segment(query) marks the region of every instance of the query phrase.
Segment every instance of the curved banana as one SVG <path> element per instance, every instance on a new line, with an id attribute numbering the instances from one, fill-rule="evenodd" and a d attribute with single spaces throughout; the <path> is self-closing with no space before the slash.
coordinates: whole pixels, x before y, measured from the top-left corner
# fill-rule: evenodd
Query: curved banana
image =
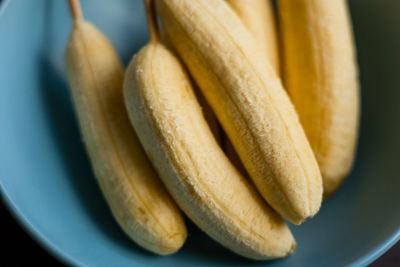
<path id="1" fill-rule="evenodd" d="M 98 182 L 105 198 L 115 218 L 127 235 L 144 248 L 159 254 L 169 254 L 177 251 L 183 244 L 187 235 L 185 224 L 180 213 L 153 170 L 132 128 L 124 106 L 122 91 L 123 79 L 123 69 L 118 56 L 109 41 L 92 25 L 82 20 L 77 20 L 73 26 L 66 52 L 66 66 L 68 74 L 68 78 L 83 138 Z"/>
<path id="2" fill-rule="evenodd" d="M 278 0 L 284 52 L 284 81 L 318 161 L 323 178 L 324 194 L 329 195 L 337 189 L 350 170 L 354 159 L 358 128 L 359 110 L 359 96 L 358 73 L 355 56 L 351 25 L 345 0 Z"/>
<path id="3" fill-rule="evenodd" d="M 280 65 L 278 38 L 275 17 L 272 2 L 269 0 L 226 0 L 228 3 L 235 11 L 246 27 L 255 38 L 260 50 L 260 53 L 264 55 L 266 59 L 270 61 L 278 76 L 280 72 Z"/>
<path id="4" fill-rule="evenodd" d="M 260 54 L 258 46 L 239 18 L 225 1 L 203 0 L 184 1 L 180 0 L 157 0 L 155 5 L 164 27 L 175 47 L 213 109 L 259 191 L 272 207 L 291 222 L 298 224 L 315 214 L 319 209 L 322 198 L 322 184 L 319 168 L 293 106 L 285 92 L 280 81 L 272 67 Z"/>
<path id="5" fill-rule="evenodd" d="M 291 253 L 295 246 L 295 242 L 287 225 L 262 199 L 251 185 L 243 178 L 226 157 L 213 136 L 194 94 L 190 81 L 176 57 L 163 46 L 155 42 L 147 45 L 133 58 L 126 72 L 124 84 L 125 101 L 131 121 L 141 142 L 167 188 L 182 210 L 205 232 L 223 245 L 237 253 L 246 257 L 259 260 L 283 257 Z"/>

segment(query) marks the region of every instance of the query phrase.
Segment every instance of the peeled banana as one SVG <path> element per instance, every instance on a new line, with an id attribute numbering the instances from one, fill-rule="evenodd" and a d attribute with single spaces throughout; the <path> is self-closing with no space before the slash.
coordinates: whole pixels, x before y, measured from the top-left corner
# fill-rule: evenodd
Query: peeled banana
<path id="1" fill-rule="evenodd" d="M 261 260 L 283 257 L 291 253 L 295 247 L 295 241 L 287 225 L 263 200 L 252 186 L 239 173 L 228 160 L 214 138 L 197 101 L 188 77 L 176 57 L 162 45 L 156 42 L 150 42 L 132 60 L 125 75 L 124 88 L 125 103 L 132 123 L 143 146 L 165 185 L 180 207 L 200 228 L 224 246 L 245 257 Z"/>
<path id="2" fill-rule="evenodd" d="M 358 74 L 350 20 L 345 0 L 278 0 L 284 55 L 284 81 L 317 159 L 323 178 L 324 194 L 329 195 L 336 190 L 342 181 L 350 171 L 353 161 L 356 144 L 359 113 L 359 95 Z"/>
<path id="3" fill-rule="evenodd" d="M 272 2 L 269 0 L 226 0 L 240 18 L 246 27 L 256 40 L 257 43 L 260 50 L 260 54 L 262 54 L 265 60 L 269 61 L 272 65 L 276 73 L 279 75 L 280 71 L 280 62 L 278 44 L 278 38 L 274 12 Z M 243 165 L 232 144 L 228 138 L 224 138 L 224 149 L 231 161 L 235 166 L 243 175 L 247 176 L 247 173 Z"/>
<path id="4" fill-rule="evenodd" d="M 272 2 L 269 0 L 226 0 L 235 11 L 246 27 L 255 38 L 259 47 L 261 55 L 262 53 L 266 59 L 269 60 L 278 75 L 280 72 L 280 66 L 279 61 L 280 61 L 278 49 L 278 38 L 274 12 Z"/>
<path id="5" fill-rule="evenodd" d="M 66 66 L 68 74 L 68 78 L 82 134 L 97 180 L 114 217 L 127 235 L 144 248 L 159 254 L 169 254 L 177 251 L 184 243 L 187 233 L 183 218 L 152 168 L 130 124 L 124 105 L 122 92 L 123 78 L 123 68 L 117 55 L 109 41 L 91 24 L 82 20 L 77 20 L 74 24 L 66 51 Z"/>
<path id="6" fill-rule="evenodd" d="M 175 48 L 183 60 L 210 104 L 233 144 L 249 174 L 262 195 L 274 209 L 291 222 L 298 224 L 315 214 L 319 209 L 322 198 L 322 183 L 319 168 L 293 106 L 283 88 L 280 80 L 270 64 L 261 55 L 256 42 L 238 17 L 225 1 L 205 0 L 159 0 L 155 2 L 157 12 Z"/>
<path id="7" fill-rule="evenodd" d="M 222 145 L 223 139 L 222 134 L 223 136 L 223 133 L 219 123 L 212 109 L 203 95 L 198 87 L 193 81 L 191 78 L 191 81 L 193 85 L 193 89 L 199 103 L 202 108 L 204 116 L 207 122 L 210 127 L 212 132 L 218 143 Z M 172 43 L 171 43 L 170 39 L 165 31 L 161 29 L 160 32 L 160 40 L 163 45 L 177 56 L 174 48 Z"/>

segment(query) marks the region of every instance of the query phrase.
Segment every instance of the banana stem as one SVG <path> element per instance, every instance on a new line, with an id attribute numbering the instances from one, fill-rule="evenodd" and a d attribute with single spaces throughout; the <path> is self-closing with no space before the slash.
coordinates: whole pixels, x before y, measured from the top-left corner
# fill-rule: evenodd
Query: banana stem
<path id="1" fill-rule="evenodd" d="M 81 8 L 80 1 L 78 0 L 68 0 L 68 2 L 70 10 L 71 15 L 74 21 L 81 20 L 83 20 L 82 10 Z"/>
<path id="2" fill-rule="evenodd" d="M 151 42 L 159 42 L 159 36 L 157 24 L 156 19 L 156 15 L 154 7 L 153 2 L 152 0 L 144 0 L 146 9 L 146 14 L 150 39 Z"/>

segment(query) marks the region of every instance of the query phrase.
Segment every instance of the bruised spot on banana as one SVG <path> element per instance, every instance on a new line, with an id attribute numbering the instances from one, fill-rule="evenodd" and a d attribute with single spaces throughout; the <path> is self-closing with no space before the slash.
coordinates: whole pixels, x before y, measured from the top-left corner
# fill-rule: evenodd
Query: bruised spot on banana
<path id="1" fill-rule="evenodd" d="M 358 74 L 351 26 L 346 0 L 279 0 L 278 4 L 284 52 L 284 82 L 299 115 L 300 119 L 317 159 L 322 174 L 325 196 L 332 194 L 339 186 L 351 169 L 353 163 L 358 132 L 359 110 L 359 93 Z"/>
<path id="2" fill-rule="evenodd" d="M 182 1 L 178 0 L 159 0 L 155 2 L 157 12 L 170 39 L 216 114 L 250 176 L 261 194 L 276 211 L 293 223 L 298 224 L 318 213 L 322 199 L 322 181 L 318 165 L 298 118 L 294 108 L 284 90 L 280 80 L 270 63 L 261 56 L 256 42 L 238 17 L 225 1 L 201 0 Z"/>
<path id="3" fill-rule="evenodd" d="M 183 218 L 157 176 L 145 154 L 132 128 L 124 105 L 122 92 L 123 78 L 123 68 L 118 56 L 110 43 L 102 33 L 91 24 L 82 20 L 78 20 L 74 23 L 66 51 L 66 65 L 70 87 L 81 131 L 92 165 L 97 181 L 114 217 L 126 234 L 139 245 L 150 251 L 163 255 L 176 252 L 184 243 L 187 233 Z"/>
<path id="4" fill-rule="evenodd" d="M 226 247 L 243 256 L 258 260 L 278 258 L 289 255 L 295 249 L 295 241 L 285 222 L 270 208 L 253 187 L 235 168 L 226 157 L 213 136 L 197 101 L 188 77 L 179 61 L 171 52 L 158 42 L 150 42 L 132 60 L 125 75 L 124 88 L 125 103 L 132 123 L 144 148 L 166 187 L 180 207 L 203 231 Z"/>

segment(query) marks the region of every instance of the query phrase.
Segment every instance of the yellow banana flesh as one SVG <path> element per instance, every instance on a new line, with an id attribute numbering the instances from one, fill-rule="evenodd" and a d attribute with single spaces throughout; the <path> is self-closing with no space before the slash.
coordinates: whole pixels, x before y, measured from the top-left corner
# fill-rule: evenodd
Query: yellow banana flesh
<path id="1" fill-rule="evenodd" d="M 224 142 L 223 151 L 224 149 L 225 153 L 232 163 L 236 168 L 244 177 L 249 178 L 249 176 L 243 164 L 240 159 L 239 155 L 238 155 L 229 139 L 228 139 L 226 135 L 223 136 L 226 137 L 222 139 Z"/>
<path id="2" fill-rule="evenodd" d="M 210 127 L 213 134 L 219 144 L 222 145 L 223 139 L 222 141 L 223 135 L 222 137 L 223 133 L 219 123 L 212 109 L 203 95 L 198 87 L 191 78 L 193 86 L 194 91 L 196 96 L 199 103 L 202 108 L 204 116 L 207 122 Z M 166 32 L 162 29 L 161 28 L 160 35 L 160 40 L 163 45 L 177 56 L 174 48 Z"/>
<path id="3" fill-rule="evenodd" d="M 213 109 L 259 191 L 272 207 L 291 222 L 298 224 L 315 214 L 319 209 L 322 198 L 322 182 L 318 166 L 293 106 L 285 92 L 280 81 L 271 65 L 263 59 L 253 38 L 238 17 L 225 1 L 205 0 L 160 0 L 155 2 L 157 12 L 169 37 Z"/>
<path id="4" fill-rule="evenodd" d="M 159 43 L 149 43 L 132 60 L 125 75 L 124 88 L 125 101 L 131 121 L 141 142 L 167 188 L 182 210 L 206 233 L 226 247 L 239 254 L 249 258 L 261 260 L 283 257 L 291 253 L 295 246 L 294 238 L 286 224 L 263 200 L 252 186 L 240 174 L 228 160 L 219 146 L 204 118 L 200 106 L 197 101 L 188 77 L 176 57 Z"/>
<path id="5" fill-rule="evenodd" d="M 255 38 L 260 50 L 260 54 L 264 54 L 265 59 L 269 60 L 277 74 L 279 75 L 280 71 L 278 41 L 277 29 L 276 25 L 275 16 L 272 3 L 270 0 L 226 0 L 228 3 L 234 10 L 240 18 L 246 27 Z"/>
<path id="6" fill-rule="evenodd" d="M 83 138 L 98 182 L 113 215 L 121 227 L 130 238 L 143 247 L 158 254 L 169 254 L 178 250 L 183 244 L 187 235 L 185 224 L 180 213 L 160 181 L 147 158 L 130 124 L 124 105 L 122 92 L 123 78 L 123 69 L 118 56 L 109 41 L 90 23 L 79 20 L 73 26 L 66 52 L 66 66 L 68 74 L 68 78 Z"/>
<path id="7" fill-rule="evenodd" d="M 280 72 L 280 63 L 278 39 L 275 17 L 272 2 L 269 0 L 226 0 L 228 4 L 232 7 L 256 41 L 260 50 L 260 54 L 263 54 L 264 58 L 271 63 L 278 76 Z M 248 176 L 243 165 L 232 144 L 228 138 L 224 138 L 224 147 L 226 153 L 232 162 L 239 170 L 243 175 Z"/>
<path id="8" fill-rule="evenodd" d="M 337 189 L 350 170 L 353 162 L 357 138 L 359 111 L 359 95 L 358 74 L 350 20 L 346 0 L 278 0 L 284 52 L 284 81 L 317 159 L 323 177 L 324 195 L 329 195 Z"/>

